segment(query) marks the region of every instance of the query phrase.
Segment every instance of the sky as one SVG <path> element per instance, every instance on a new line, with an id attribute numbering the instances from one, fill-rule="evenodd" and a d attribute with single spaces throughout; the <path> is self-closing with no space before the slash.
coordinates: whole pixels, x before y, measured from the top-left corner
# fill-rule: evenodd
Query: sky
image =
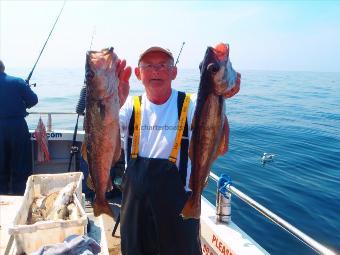
<path id="1" fill-rule="evenodd" d="M 340 72 L 340 1 L 179 1 L 67 1 L 64 9 L 39 62 L 37 68 L 63 67 L 68 68 L 84 68 L 86 50 L 90 49 L 92 34 L 93 38 L 91 50 L 96 50 L 113 46 L 119 58 L 126 59 L 128 64 L 135 68 L 140 53 L 149 46 L 158 45 L 168 48 L 177 56 L 183 42 L 186 42 L 178 64 L 178 68 L 197 68 L 204 55 L 207 46 L 213 46 L 220 42 L 229 43 L 231 61 L 237 70 L 266 70 Z M 15 67 L 31 69 L 51 29 L 62 6 L 64 1 L 8 1 L 0 0 L 0 57 L 8 67 Z"/>

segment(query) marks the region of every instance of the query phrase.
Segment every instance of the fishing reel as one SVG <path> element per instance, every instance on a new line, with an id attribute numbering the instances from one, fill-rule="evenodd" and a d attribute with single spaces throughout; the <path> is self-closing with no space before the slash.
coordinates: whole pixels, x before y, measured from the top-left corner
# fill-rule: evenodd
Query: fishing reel
<path id="1" fill-rule="evenodd" d="M 71 146 L 70 150 L 70 154 L 74 154 L 79 152 L 79 147 L 77 146 Z"/>
<path id="2" fill-rule="evenodd" d="M 28 86 L 31 87 L 31 86 L 36 87 L 36 83 L 29 84 L 31 83 L 29 83 L 30 75 L 29 78 L 28 77 L 25 81 Z"/>

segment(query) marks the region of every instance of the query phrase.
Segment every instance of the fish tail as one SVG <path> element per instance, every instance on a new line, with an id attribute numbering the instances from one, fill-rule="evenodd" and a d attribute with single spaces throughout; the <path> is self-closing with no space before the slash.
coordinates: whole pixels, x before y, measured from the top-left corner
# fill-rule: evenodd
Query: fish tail
<path id="1" fill-rule="evenodd" d="M 198 199 L 195 201 L 192 196 L 186 203 L 183 209 L 182 210 L 181 214 L 184 219 L 195 218 L 195 219 L 199 219 L 201 214 L 201 199 Z"/>
<path id="2" fill-rule="evenodd" d="M 100 201 L 97 199 L 95 199 L 93 207 L 94 215 L 96 217 L 101 215 L 102 214 L 106 214 L 112 217 L 113 217 L 113 213 L 109 204 L 107 201 Z"/>

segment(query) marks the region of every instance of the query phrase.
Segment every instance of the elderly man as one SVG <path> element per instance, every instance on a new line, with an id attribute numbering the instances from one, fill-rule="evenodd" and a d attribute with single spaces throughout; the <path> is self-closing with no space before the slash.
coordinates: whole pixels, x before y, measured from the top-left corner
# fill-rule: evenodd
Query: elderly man
<path id="1" fill-rule="evenodd" d="M 16 194 L 21 195 L 24 193 L 27 177 L 32 174 L 32 168 L 30 136 L 25 118 L 28 114 L 25 110 L 37 104 L 38 100 L 37 95 L 33 92 L 25 81 L 19 78 L 7 75 L 5 72 L 5 67 L 2 61 L 0 59 L 0 194 Z"/>
<path id="2" fill-rule="evenodd" d="M 123 195 L 121 211 L 121 223 L 122 255 L 164 255 L 168 254 L 191 255 L 202 254 L 200 242 L 200 233 L 199 220 L 193 219 L 184 219 L 179 215 L 190 193 L 189 182 L 191 167 L 191 163 L 188 157 L 188 147 L 191 136 L 191 123 L 194 115 L 196 98 L 192 96 L 189 100 L 185 100 L 187 94 L 175 90 L 171 86 L 172 81 L 176 78 L 177 69 L 174 65 L 174 59 L 172 53 L 166 49 L 159 47 L 152 47 L 141 53 L 135 72 L 136 77 L 141 81 L 145 88 L 145 93 L 138 97 L 130 97 L 126 99 L 129 90 L 128 77 L 119 87 L 121 102 L 125 102 L 120 111 L 121 128 L 125 136 L 125 152 L 127 163 L 127 167 L 123 182 Z M 187 122 L 183 131 L 180 151 L 175 148 L 174 144 L 178 127 L 179 117 L 182 111 L 182 106 L 188 101 Z M 121 77 L 128 72 L 125 63 L 119 66 Z M 224 96 L 231 97 L 239 91 L 239 83 L 238 88 Z M 168 159 L 174 152 L 177 156 L 174 163 Z"/>

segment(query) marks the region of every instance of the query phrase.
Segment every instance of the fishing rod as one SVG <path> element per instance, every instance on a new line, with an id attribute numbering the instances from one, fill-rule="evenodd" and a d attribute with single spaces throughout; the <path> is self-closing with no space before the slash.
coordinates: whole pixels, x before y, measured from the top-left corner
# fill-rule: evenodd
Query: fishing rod
<path id="1" fill-rule="evenodd" d="M 63 10 L 66 3 L 66 0 L 65 0 L 57 18 L 46 40 L 34 65 L 26 80 L 25 80 L 27 84 L 31 86 L 29 83 L 30 80 L 36 66 L 42 54 L 49 39 L 56 25 Z M 36 86 L 35 82 L 34 84 L 31 84 L 35 87 Z"/>
<path id="2" fill-rule="evenodd" d="M 185 42 L 183 42 L 179 53 L 174 66 L 176 67 L 176 66 L 179 62 L 179 58 L 181 54 L 183 48 L 185 44 Z"/>
<path id="3" fill-rule="evenodd" d="M 95 33 L 96 29 L 95 25 L 92 33 L 90 48 L 90 52 L 92 48 L 92 45 Z"/>

